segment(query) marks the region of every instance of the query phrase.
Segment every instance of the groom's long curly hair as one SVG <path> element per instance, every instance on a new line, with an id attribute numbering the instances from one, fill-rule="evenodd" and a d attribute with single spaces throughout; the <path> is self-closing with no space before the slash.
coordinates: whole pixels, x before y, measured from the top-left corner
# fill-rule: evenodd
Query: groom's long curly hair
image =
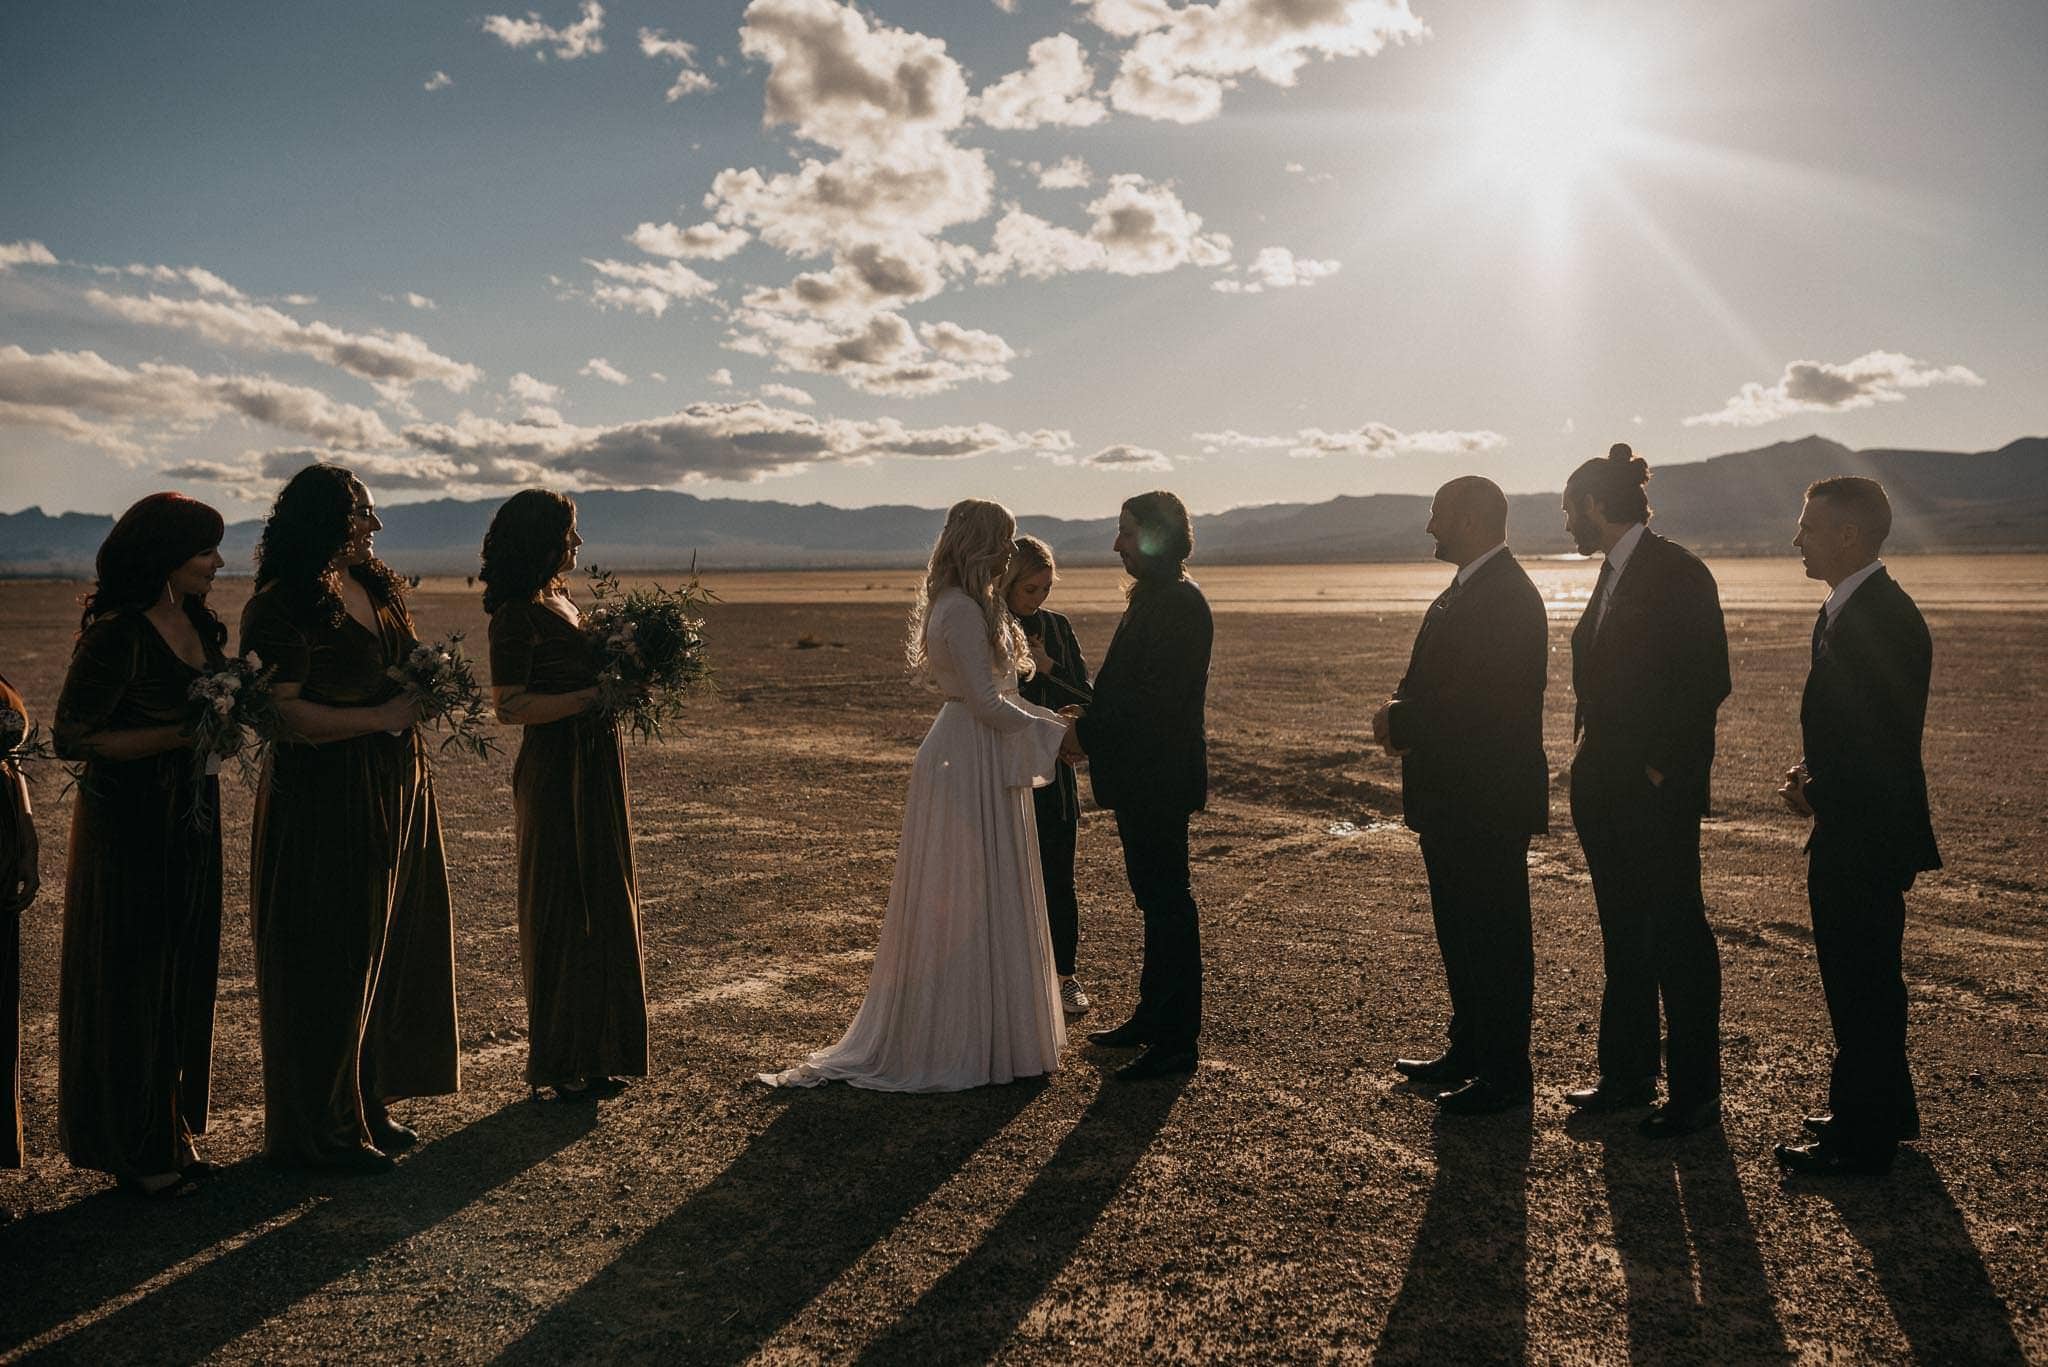
<path id="1" fill-rule="evenodd" d="M 993 665 L 1003 664 L 1028 675 L 1034 666 L 1022 628 L 1009 611 L 1000 591 L 1003 574 L 1013 552 L 1016 520 L 1003 504 L 969 498 L 953 505 L 937 540 L 909 616 L 905 653 L 911 671 L 929 678 L 929 662 L 925 646 L 926 625 L 932 602 L 945 589 L 958 588 L 979 605 L 986 622 Z"/>

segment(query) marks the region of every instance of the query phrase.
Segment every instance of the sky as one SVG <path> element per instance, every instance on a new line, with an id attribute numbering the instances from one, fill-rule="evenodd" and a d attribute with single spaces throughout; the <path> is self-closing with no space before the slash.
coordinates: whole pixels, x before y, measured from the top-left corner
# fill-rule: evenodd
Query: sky
<path id="1" fill-rule="evenodd" d="M 1432 488 L 1477 472 L 1516 492 L 1557 488 L 1573 464 L 1625 439 L 1656 466 L 1820 433 L 1852 446 L 1981 451 L 2048 430 L 2048 7 L 2037 0 L 1660 0 L 1660 4 L 1425 0 L 688 0 L 542 0 L 537 9 L 416 1 L 315 5 L 16 0 L 0 16 L 0 508 L 109 512 L 167 486 L 253 516 L 292 470 L 314 459 L 346 462 L 386 501 L 637 486 L 853 506 L 995 497 L 1019 512 L 1101 517 L 1138 489 L 1172 487 L 1196 510 Z"/>

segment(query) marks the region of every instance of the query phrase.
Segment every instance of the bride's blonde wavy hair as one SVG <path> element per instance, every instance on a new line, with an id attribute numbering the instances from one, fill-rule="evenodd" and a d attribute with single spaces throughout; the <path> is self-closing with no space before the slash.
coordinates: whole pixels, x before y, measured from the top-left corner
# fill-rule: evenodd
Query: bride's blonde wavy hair
<path id="1" fill-rule="evenodd" d="M 1016 527 L 1014 516 L 1000 503 L 969 498 L 953 505 L 931 554 L 925 579 L 919 588 L 909 617 L 905 656 L 911 671 L 928 678 L 930 671 L 925 645 L 925 631 L 931 604 L 945 588 L 959 588 L 980 606 L 986 623 L 992 665 L 1004 665 L 1028 675 L 1034 667 L 1027 640 L 1000 593 L 1001 580 L 1013 550 Z"/>

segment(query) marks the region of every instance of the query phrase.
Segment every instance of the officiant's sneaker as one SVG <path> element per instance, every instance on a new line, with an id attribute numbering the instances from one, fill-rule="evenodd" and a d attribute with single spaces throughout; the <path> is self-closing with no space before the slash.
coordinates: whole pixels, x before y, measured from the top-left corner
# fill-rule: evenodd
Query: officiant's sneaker
<path id="1" fill-rule="evenodd" d="M 1068 977 L 1061 982 L 1059 992 L 1063 1014 L 1068 1017 L 1076 1017 L 1087 1014 L 1092 1008 L 1092 1000 L 1074 977 Z"/>

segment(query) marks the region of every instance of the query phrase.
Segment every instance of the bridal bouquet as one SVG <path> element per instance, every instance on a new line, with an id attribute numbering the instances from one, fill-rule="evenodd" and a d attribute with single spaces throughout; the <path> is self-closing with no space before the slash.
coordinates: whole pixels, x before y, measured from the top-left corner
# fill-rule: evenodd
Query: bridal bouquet
<path id="1" fill-rule="evenodd" d="M 206 779 L 220 773 L 225 760 L 233 758 L 245 780 L 254 778 L 263 754 L 278 731 L 276 706 L 271 687 L 274 670 L 265 667 L 254 652 L 239 658 L 228 657 L 221 667 L 201 673 L 188 688 L 189 728 L 192 738 L 192 781 L 195 794 L 194 821 L 204 824 L 211 814 L 206 795 Z"/>
<path id="2" fill-rule="evenodd" d="M 682 716 L 685 696 L 708 685 L 711 671 L 703 633 L 703 611 L 717 596 L 699 583 L 693 557 L 689 580 L 679 591 L 652 586 L 623 591 L 616 575 L 593 566 L 589 571 L 594 605 L 584 617 L 584 628 L 597 657 L 599 710 L 616 718 L 643 740 L 659 739 L 665 726 Z"/>
<path id="3" fill-rule="evenodd" d="M 464 633 L 457 631 L 434 643 L 416 645 L 402 664 L 391 666 L 386 674 L 400 682 L 421 710 L 424 722 L 445 726 L 448 733 L 440 744 L 443 751 L 456 745 L 482 760 L 496 751 L 497 742 L 486 729 L 487 707 L 474 662 L 461 647 Z"/>

